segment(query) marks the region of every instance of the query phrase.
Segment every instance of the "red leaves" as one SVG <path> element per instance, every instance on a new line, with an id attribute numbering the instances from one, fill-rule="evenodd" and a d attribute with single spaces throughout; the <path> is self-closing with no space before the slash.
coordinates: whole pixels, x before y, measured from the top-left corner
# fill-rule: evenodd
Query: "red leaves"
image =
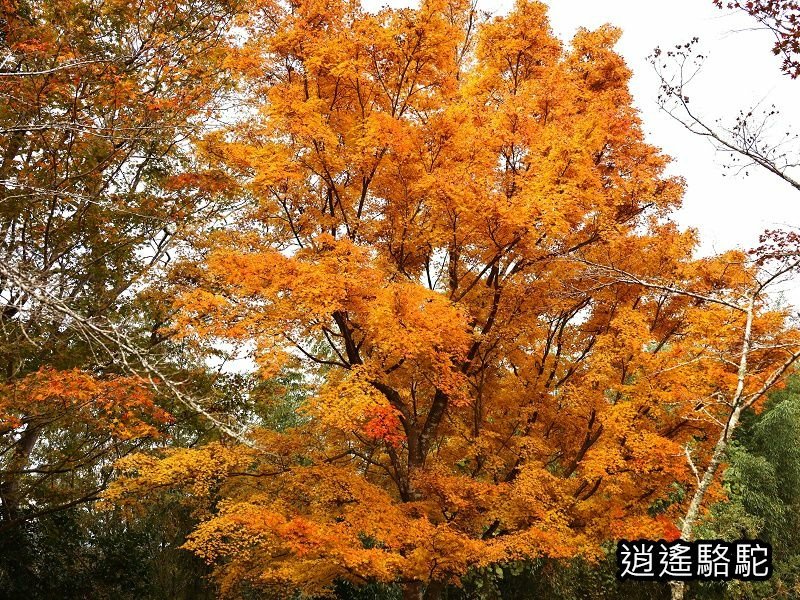
<path id="1" fill-rule="evenodd" d="M 737 9 L 745 12 L 774 33 L 776 40 L 772 50 L 774 55 L 783 55 L 782 70 L 793 79 L 800 77 L 800 3 L 796 0 L 751 0 L 744 2 L 738 0 L 725 3 L 721 0 L 713 0 L 715 5 L 719 8 Z"/>
<path id="2" fill-rule="evenodd" d="M 365 434 L 371 439 L 384 442 L 396 448 L 400 446 L 406 439 L 398 414 L 397 410 L 389 406 L 378 406 L 368 410 L 365 414 L 368 420 L 363 427 Z"/>
<path id="3" fill-rule="evenodd" d="M 760 245 L 753 249 L 748 253 L 755 258 L 757 264 L 762 265 L 768 262 L 776 262 L 784 264 L 800 260 L 800 233 L 795 231 L 779 230 L 766 230 L 759 238 Z"/>
<path id="4" fill-rule="evenodd" d="M 1 386 L 2 394 L 7 399 L 0 407 L 0 423 L 14 427 L 19 425 L 24 414 L 29 418 L 62 418 L 70 422 L 82 422 L 101 431 L 106 431 L 121 439 L 128 439 L 160 435 L 162 426 L 172 421 L 172 416 L 155 404 L 152 393 L 143 380 L 136 377 L 114 376 L 99 378 L 78 369 L 59 371 L 49 368 L 43 368 L 23 379 Z"/>
<path id="5" fill-rule="evenodd" d="M 676 527 L 672 521 L 668 518 L 663 516 L 659 516 L 656 520 L 663 526 L 663 539 L 669 542 L 677 540 L 681 534 L 680 529 Z"/>

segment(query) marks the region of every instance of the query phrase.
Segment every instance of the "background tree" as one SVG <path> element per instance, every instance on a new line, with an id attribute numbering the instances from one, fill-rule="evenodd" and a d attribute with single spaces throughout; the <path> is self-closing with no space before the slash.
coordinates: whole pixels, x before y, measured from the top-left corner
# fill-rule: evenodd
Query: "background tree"
<path id="1" fill-rule="evenodd" d="M 55 552 L 43 551 L 61 523 L 87 530 L 83 540 L 91 545 L 89 531 L 101 526 L 87 505 L 95 501 L 113 474 L 113 462 L 132 450 L 163 444 L 167 430 L 179 439 L 195 437 L 204 430 L 193 413 L 158 395 L 121 359 L 111 341 L 85 335 L 88 327 L 110 327 L 135 352 L 127 357 L 135 366 L 144 355 L 164 373 L 196 371 L 194 390 L 209 389 L 205 367 L 158 332 L 170 308 L 155 284 L 142 294 L 179 246 L 230 208 L 232 200 L 197 188 L 196 179 L 214 180 L 214 175 L 200 173 L 192 162 L 189 140 L 203 128 L 210 111 L 219 109 L 233 83 L 223 63 L 234 54 L 228 35 L 238 4 L 226 1 L 152 2 L 23 1 L 2 2 L 0 18 L 0 395 L 0 533 L 3 562 L 0 568 L 5 593 L 38 596 L 46 593 Z"/>
<path id="2" fill-rule="evenodd" d="M 782 70 L 793 79 L 800 77 L 800 4 L 795 0 L 755 0 L 726 2 L 722 0 L 714 0 L 714 4 L 720 8 L 736 9 L 747 13 L 774 34 L 776 39 L 773 49 L 774 54 L 782 57 Z"/>

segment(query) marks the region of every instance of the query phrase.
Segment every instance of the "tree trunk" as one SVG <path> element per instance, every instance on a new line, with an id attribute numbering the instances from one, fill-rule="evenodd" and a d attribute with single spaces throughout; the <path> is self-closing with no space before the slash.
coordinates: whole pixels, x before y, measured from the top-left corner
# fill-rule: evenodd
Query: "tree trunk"
<path id="1" fill-rule="evenodd" d="M 685 583 L 682 581 L 670 581 L 671 593 L 671 600 L 683 600 L 685 592 Z"/>
<path id="2" fill-rule="evenodd" d="M 20 482 L 23 476 L 22 471 L 28 466 L 33 449 L 39 438 L 41 430 L 39 424 L 31 420 L 17 442 L 13 451 L 12 457 L 8 462 L 6 472 L 0 471 L 0 520 L 12 523 L 19 518 L 20 496 Z"/>
<path id="3" fill-rule="evenodd" d="M 403 596 L 403 600 L 439 600 L 442 596 L 445 587 L 443 583 L 434 580 L 426 585 L 419 581 L 404 583 L 402 588 Z"/>
<path id="4" fill-rule="evenodd" d="M 714 449 L 711 460 L 700 479 L 685 516 L 681 528 L 681 539 L 688 541 L 692 539 L 692 530 L 699 513 L 706 492 L 712 483 L 716 473 L 739 421 L 741 414 L 745 407 L 743 400 L 749 355 L 752 341 L 752 327 L 756 294 L 750 296 L 746 311 L 746 321 L 737 376 L 737 387 L 730 402 L 733 408 L 726 424 L 720 434 Z M 670 582 L 672 600 L 684 600 L 685 584 L 681 582 Z"/>
<path id="5" fill-rule="evenodd" d="M 403 600 L 423 600 L 423 587 L 421 582 L 416 581 L 412 582 L 406 583 L 402 585 L 402 596 Z"/>

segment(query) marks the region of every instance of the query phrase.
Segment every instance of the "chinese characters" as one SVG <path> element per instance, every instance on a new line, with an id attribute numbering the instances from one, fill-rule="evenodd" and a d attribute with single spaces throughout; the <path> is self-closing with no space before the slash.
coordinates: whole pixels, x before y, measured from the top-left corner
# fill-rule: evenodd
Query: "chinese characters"
<path id="1" fill-rule="evenodd" d="M 617 547 L 618 578 L 640 580 L 726 580 L 730 579 L 753 580 L 764 580 L 772 575 L 772 550 L 770 544 L 757 540 L 740 540 L 732 543 L 719 540 L 700 540 L 689 542 L 678 540 L 672 542 L 645 540 L 628 541 L 620 540 Z"/>

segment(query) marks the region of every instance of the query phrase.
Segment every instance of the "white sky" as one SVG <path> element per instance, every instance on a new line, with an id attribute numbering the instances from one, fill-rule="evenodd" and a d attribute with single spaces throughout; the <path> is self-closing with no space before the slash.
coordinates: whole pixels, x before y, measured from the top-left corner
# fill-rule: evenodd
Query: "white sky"
<path id="1" fill-rule="evenodd" d="M 553 29 L 562 40 L 568 41 L 579 26 L 594 28 L 608 22 L 624 31 L 617 48 L 633 72 L 631 87 L 649 141 L 674 158 L 671 173 L 682 175 L 688 183 L 683 207 L 675 216 L 682 226 L 698 228 L 702 242 L 701 253 L 709 254 L 735 247 L 751 248 L 757 244 L 759 234 L 765 229 L 800 225 L 800 195 L 787 184 L 757 169 L 749 169 L 749 176 L 735 176 L 722 168 L 727 157 L 716 153 L 708 141 L 686 131 L 657 107 L 658 79 L 646 58 L 656 46 L 667 49 L 697 36 L 700 40 L 698 50 L 708 58 L 689 90 L 690 105 L 709 122 L 721 117 L 724 122 L 732 122 L 739 110 L 760 102 L 762 106 L 775 104 L 781 112 L 780 123 L 800 125 L 800 80 L 793 81 L 780 72 L 780 60 L 771 53 L 773 37 L 746 15 L 717 9 L 710 0 L 672 0 L 667 3 L 638 0 L 545 0 L 550 7 L 550 18 Z M 513 6 L 513 0 L 479 0 L 479 9 L 502 15 Z M 364 6 L 372 11 L 385 4 L 394 7 L 417 5 L 414 0 L 364 0 Z M 800 281 L 796 280 L 786 289 L 788 298 L 800 307 Z"/>

